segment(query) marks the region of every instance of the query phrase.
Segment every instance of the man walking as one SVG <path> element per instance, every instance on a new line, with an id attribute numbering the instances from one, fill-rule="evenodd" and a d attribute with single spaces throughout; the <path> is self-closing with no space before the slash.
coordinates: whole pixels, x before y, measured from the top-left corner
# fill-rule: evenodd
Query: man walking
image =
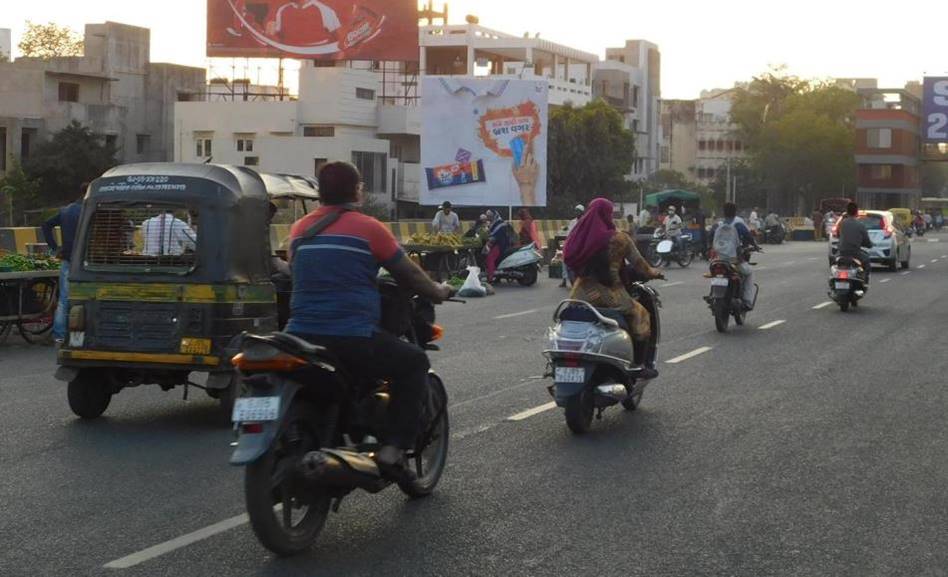
<path id="1" fill-rule="evenodd" d="M 81 185 L 77 200 L 59 210 L 56 215 L 45 222 L 42 226 L 44 238 L 51 251 L 57 254 L 61 262 L 59 278 L 59 299 L 54 318 L 53 335 L 55 342 L 61 345 L 65 340 L 67 325 L 69 286 L 68 277 L 75 239 L 81 216 L 82 200 L 90 184 L 85 182 Z M 62 243 L 61 247 L 57 242 L 55 231 L 56 226 L 60 227 Z"/>

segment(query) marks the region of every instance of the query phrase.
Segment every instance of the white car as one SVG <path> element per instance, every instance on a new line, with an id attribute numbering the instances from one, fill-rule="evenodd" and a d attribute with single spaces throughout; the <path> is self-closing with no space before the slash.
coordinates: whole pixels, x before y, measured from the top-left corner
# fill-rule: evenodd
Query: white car
<path id="1" fill-rule="evenodd" d="M 893 213 L 886 211 L 870 211 L 859 211 L 858 219 L 866 225 L 874 248 L 869 249 L 872 264 L 884 264 L 893 272 L 900 266 L 904 269 L 909 268 L 911 257 L 911 241 L 903 230 L 897 224 Z M 832 265 L 838 252 L 838 230 L 839 222 L 830 234 L 829 251 L 829 264 Z"/>

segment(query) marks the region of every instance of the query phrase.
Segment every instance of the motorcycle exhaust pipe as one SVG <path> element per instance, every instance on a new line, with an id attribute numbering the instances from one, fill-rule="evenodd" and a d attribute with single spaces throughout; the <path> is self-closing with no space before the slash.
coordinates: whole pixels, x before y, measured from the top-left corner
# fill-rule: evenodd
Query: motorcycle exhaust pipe
<path id="1" fill-rule="evenodd" d="M 619 384 L 608 384 L 606 385 L 601 385 L 596 387 L 597 394 L 611 399 L 615 401 L 620 402 L 628 398 L 629 394 L 625 385 Z"/>
<path id="2" fill-rule="evenodd" d="M 299 464 L 305 480 L 314 484 L 336 487 L 349 488 L 358 488 L 371 493 L 381 492 L 389 483 L 381 477 L 381 473 L 373 460 L 366 455 L 345 451 L 320 450 L 307 453 Z"/>

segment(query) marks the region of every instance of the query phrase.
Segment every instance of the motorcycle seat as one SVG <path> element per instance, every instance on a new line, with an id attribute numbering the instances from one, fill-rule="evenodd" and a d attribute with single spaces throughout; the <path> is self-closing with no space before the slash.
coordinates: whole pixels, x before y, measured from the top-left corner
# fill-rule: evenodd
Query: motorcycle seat
<path id="1" fill-rule="evenodd" d="M 582 306 L 571 306 L 566 308 L 561 312 L 559 317 L 561 321 L 569 321 L 595 323 L 598 319 L 593 312 L 586 307 Z M 630 328 L 625 317 L 619 309 L 597 307 L 596 309 L 602 316 L 617 322 L 620 328 L 629 332 Z"/>
<path id="2" fill-rule="evenodd" d="M 343 365 L 338 358 L 328 349 L 322 346 L 315 345 L 303 339 L 291 334 L 282 332 L 276 332 L 266 335 L 248 335 L 246 339 L 267 343 L 285 352 L 301 355 L 312 358 L 318 358 L 328 362 L 338 367 Z"/>

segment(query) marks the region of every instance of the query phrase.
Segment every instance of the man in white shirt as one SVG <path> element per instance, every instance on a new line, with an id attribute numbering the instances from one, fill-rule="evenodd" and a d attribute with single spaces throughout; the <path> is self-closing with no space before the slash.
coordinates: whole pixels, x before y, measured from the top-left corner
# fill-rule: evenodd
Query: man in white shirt
<path id="1" fill-rule="evenodd" d="M 458 214 L 453 212 L 453 208 L 451 202 L 445 201 L 432 221 L 432 229 L 435 234 L 441 233 L 448 234 L 455 234 L 459 233 L 461 226 Z"/>
<path id="2" fill-rule="evenodd" d="M 159 215 L 146 220 L 142 224 L 141 229 L 144 241 L 144 247 L 142 253 L 147 256 L 180 256 L 187 250 L 196 250 L 196 233 L 187 223 L 179 219 L 169 210 Z"/>
<path id="3" fill-rule="evenodd" d="M 643 227 L 648 226 L 648 224 L 651 219 L 651 213 L 647 207 L 643 207 L 643 208 L 640 212 L 638 219 L 638 226 Z"/>

